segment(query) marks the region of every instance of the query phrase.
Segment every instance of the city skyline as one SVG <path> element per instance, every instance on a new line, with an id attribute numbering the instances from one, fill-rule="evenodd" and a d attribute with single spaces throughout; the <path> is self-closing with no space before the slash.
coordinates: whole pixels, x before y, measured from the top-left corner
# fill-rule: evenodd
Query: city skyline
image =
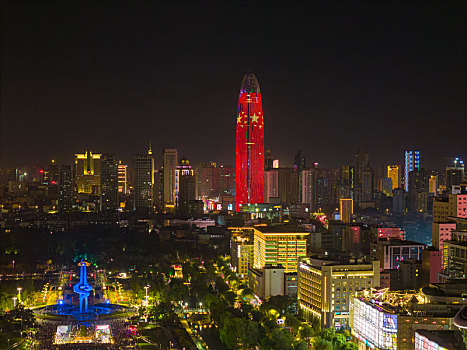
<path id="1" fill-rule="evenodd" d="M 465 134 L 467 63 L 467 2 L 426 2 L 176 1 L 33 1 L 4 0 L 0 2 L 2 63 L 0 67 L 0 335 L 0 349 L 94 349 L 225 350 L 389 350 L 464 349 L 467 345 L 467 144 Z"/>
<path id="2" fill-rule="evenodd" d="M 465 45 L 460 45 L 464 26 L 455 3 L 425 6 L 422 10 L 413 5 L 322 4 L 306 7 L 295 4 L 262 6 L 254 3 L 248 7 L 262 29 L 260 36 L 245 37 L 235 29 L 239 19 L 245 21 L 243 4 L 185 5 L 168 3 L 120 4 L 108 9 L 104 4 L 90 4 L 93 15 L 81 20 L 82 6 L 50 3 L 46 5 L 5 2 L 2 6 L 4 64 L 2 70 L 2 151 L 6 165 L 45 164 L 53 158 L 68 163 L 73 154 L 90 148 L 96 152 L 115 153 L 128 162 L 152 140 L 156 162 L 160 161 L 162 149 L 171 147 L 184 151 L 193 163 L 210 160 L 233 166 L 235 145 L 234 122 L 238 79 L 248 69 L 260 76 L 264 90 L 263 103 L 268 120 L 264 147 L 283 163 L 290 164 L 296 151 L 302 149 L 309 162 L 318 162 L 326 168 L 352 162 L 357 148 L 369 151 L 371 166 L 393 163 L 402 164 L 401 155 L 405 149 L 422 149 L 425 168 L 445 167 L 454 157 L 466 154 L 466 146 L 459 127 L 465 113 L 465 56 Z M 213 11 L 231 9 L 221 22 L 213 15 Z M 181 29 L 169 20 L 170 15 L 177 16 Z M 368 15 L 376 10 L 379 14 L 378 20 Z M 201 20 L 213 17 L 209 26 Z M 392 15 L 402 11 L 396 22 Z M 440 134 L 438 124 L 448 131 Z M 39 26 L 45 20 L 50 26 Z M 219 29 L 211 32 L 211 25 Z"/>

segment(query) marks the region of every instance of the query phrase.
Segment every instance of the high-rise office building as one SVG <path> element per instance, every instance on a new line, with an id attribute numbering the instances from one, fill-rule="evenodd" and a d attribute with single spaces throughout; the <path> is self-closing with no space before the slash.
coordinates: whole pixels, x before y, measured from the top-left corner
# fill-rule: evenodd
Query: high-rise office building
<path id="1" fill-rule="evenodd" d="M 300 172 L 306 168 L 306 159 L 304 155 L 302 150 L 301 150 L 297 152 L 294 157 L 294 169 L 299 172 Z"/>
<path id="2" fill-rule="evenodd" d="M 452 187 L 461 183 L 465 181 L 465 173 L 464 162 L 458 158 L 455 158 L 453 167 L 447 167 L 446 170 L 446 189 L 449 193 L 452 192 Z"/>
<path id="3" fill-rule="evenodd" d="M 49 185 L 54 185 L 58 184 L 59 178 L 59 166 L 56 161 L 52 159 L 50 164 L 48 168 L 44 170 L 43 179 L 43 183 Z"/>
<path id="4" fill-rule="evenodd" d="M 405 206 L 406 208 L 405 201 L 405 192 L 403 188 L 394 188 L 393 192 L 392 213 L 396 215 L 400 215 L 405 213 Z"/>
<path id="5" fill-rule="evenodd" d="M 196 196 L 198 200 L 202 200 L 206 208 L 210 209 L 215 203 L 220 203 L 225 196 L 232 197 L 235 192 L 235 168 L 221 165 L 219 166 L 214 162 L 203 162 L 205 163 L 200 163 L 195 172 L 196 184 Z"/>
<path id="6" fill-rule="evenodd" d="M 153 202 L 157 209 L 163 209 L 164 205 L 163 199 L 164 193 L 164 174 L 163 167 L 160 168 L 155 170 L 154 175 L 153 197 Z"/>
<path id="7" fill-rule="evenodd" d="M 295 154 L 294 161 L 294 169 L 298 174 L 299 186 L 298 184 L 299 194 L 299 200 L 301 200 L 302 194 L 302 171 L 307 168 L 306 167 L 306 159 L 304 155 L 302 149 Z"/>
<path id="8" fill-rule="evenodd" d="M 358 150 L 355 156 L 355 180 L 354 201 L 358 204 L 362 201 L 363 191 L 363 173 L 365 169 L 369 167 L 369 157 L 368 152 L 365 152 Z M 367 182 L 366 185 L 370 185 Z"/>
<path id="9" fill-rule="evenodd" d="M 240 206 L 245 204 L 264 203 L 264 125 L 261 95 L 258 80 L 254 74 L 249 73 L 244 76 L 241 86 L 239 97 L 236 130 L 236 210 L 238 211 Z"/>
<path id="10" fill-rule="evenodd" d="M 414 170 L 409 173 L 408 182 L 409 205 L 412 212 L 427 213 L 428 197 L 428 183 L 425 168 L 419 168 Z"/>
<path id="11" fill-rule="evenodd" d="M 128 166 L 123 164 L 119 164 L 118 167 L 118 192 L 122 194 L 128 194 L 128 170 Z"/>
<path id="12" fill-rule="evenodd" d="M 374 172 L 372 168 L 368 166 L 367 166 L 362 169 L 361 174 L 361 195 L 360 199 L 362 202 L 366 202 L 371 201 L 374 199 Z"/>
<path id="13" fill-rule="evenodd" d="M 101 174 L 100 178 L 101 182 L 101 187 L 100 210 L 106 212 L 112 212 L 117 210 L 118 208 L 118 159 L 116 155 L 112 154 L 103 154 L 101 157 Z"/>
<path id="14" fill-rule="evenodd" d="M 392 183 L 392 190 L 396 188 L 400 188 L 401 186 L 401 175 L 400 166 L 398 165 L 388 165 L 387 168 L 387 177 L 391 179 Z"/>
<path id="15" fill-rule="evenodd" d="M 329 168 L 330 169 L 318 168 L 314 168 L 312 169 L 307 169 L 302 171 L 302 193 L 301 202 L 309 204 L 312 210 L 316 211 L 321 210 L 334 210 L 339 202 L 339 184 L 340 180 L 339 177 L 340 173 L 339 169 Z"/>
<path id="16" fill-rule="evenodd" d="M 301 201 L 302 203 L 309 204 L 311 208 L 313 208 L 315 202 L 314 198 L 315 188 L 315 169 L 307 169 L 302 171 L 302 189 L 301 194 L 302 192 Z"/>
<path id="17" fill-rule="evenodd" d="M 59 192 L 58 207 L 58 211 L 61 213 L 68 213 L 72 211 L 73 197 L 73 186 L 72 167 L 69 165 L 58 165 L 58 188 Z"/>
<path id="18" fill-rule="evenodd" d="M 134 160 L 135 163 L 134 168 L 134 206 L 136 211 L 143 213 L 149 213 L 153 206 L 153 195 L 154 173 L 154 159 L 152 153 L 151 147 L 150 147 L 147 154 L 141 155 L 137 155 Z"/>
<path id="19" fill-rule="evenodd" d="M 431 195 L 436 196 L 438 193 L 438 176 L 434 174 L 431 174 L 428 180 L 428 193 Z"/>
<path id="20" fill-rule="evenodd" d="M 188 215 L 189 203 L 196 199 L 196 184 L 194 171 L 189 162 L 187 158 L 182 158 L 180 162 L 175 171 L 176 186 L 175 187 L 175 204 L 176 208 L 181 215 Z"/>
<path id="21" fill-rule="evenodd" d="M 318 317 L 323 328 L 334 327 L 338 329 L 342 327 L 348 327 L 348 321 L 350 308 L 349 306 L 350 298 L 358 291 L 378 287 L 380 282 L 380 261 L 374 261 L 367 263 L 352 261 L 343 261 L 314 257 L 307 257 L 300 261 L 298 269 L 298 300 L 300 308 L 307 319 Z"/>
<path id="22" fill-rule="evenodd" d="M 164 185 L 164 204 L 166 208 L 174 208 L 175 204 L 175 188 L 176 184 L 175 173 L 178 163 L 178 153 L 176 149 L 164 149 L 163 156 Z"/>
<path id="23" fill-rule="evenodd" d="M 294 204 L 300 202 L 299 193 L 299 176 L 298 172 L 294 170 L 294 168 L 289 167 L 285 168 L 278 168 L 273 170 L 278 172 L 278 188 L 279 202 L 283 204 Z"/>
<path id="24" fill-rule="evenodd" d="M 340 220 L 344 222 L 345 223 L 350 223 L 353 212 L 353 199 L 347 198 L 341 198 L 340 201 Z"/>
<path id="25" fill-rule="evenodd" d="M 266 203 L 270 203 L 275 200 L 278 201 L 279 195 L 279 175 L 277 169 L 275 169 L 265 170 L 264 177 L 265 188 L 264 193 L 264 202 Z"/>
<path id="26" fill-rule="evenodd" d="M 218 168 L 219 169 L 220 183 L 220 192 L 221 196 L 223 195 L 227 195 L 229 196 L 234 194 L 235 192 L 235 168 L 233 167 L 220 165 Z"/>
<path id="27" fill-rule="evenodd" d="M 76 188 L 78 193 L 83 193 L 87 194 L 100 195 L 100 185 L 101 163 L 101 154 L 95 154 L 90 151 L 87 151 L 83 154 L 75 154 L 74 173 L 74 179 Z"/>
<path id="28" fill-rule="evenodd" d="M 341 169 L 340 178 L 340 183 L 339 198 L 350 198 L 354 199 L 355 183 L 355 166 L 347 165 L 343 165 Z"/>
<path id="29" fill-rule="evenodd" d="M 306 248 L 308 232 L 303 229 L 286 225 L 276 225 L 274 226 L 260 226 L 254 227 L 254 268 L 259 269 L 263 268 L 268 264 L 275 265 L 280 264 L 285 268 L 285 272 L 296 272 L 299 259 L 306 256 L 307 248 Z"/>
<path id="30" fill-rule="evenodd" d="M 200 163 L 196 170 L 196 175 L 197 195 L 197 199 L 205 201 L 209 199 L 213 199 L 220 196 L 220 180 L 219 173 L 216 162 L 204 162 Z"/>
<path id="31" fill-rule="evenodd" d="M 363 169 L 369 165 L 369 157 L 368 152 L 360 151 L 362 150 L 357 150 L 357 152 L 355 156 L 355 162 L 356 178 L 356 182 L 360 183 Z"/>
<path id="32" fill-rule="evenodd" d="M 420 150 L 411 150 L 409 151 L 405 151 L 404 173 L 404 188 L 407 193 L 409 189 L 409 174 L 410 172 L 420 168 L 421 158 L 421 154 Z"/>

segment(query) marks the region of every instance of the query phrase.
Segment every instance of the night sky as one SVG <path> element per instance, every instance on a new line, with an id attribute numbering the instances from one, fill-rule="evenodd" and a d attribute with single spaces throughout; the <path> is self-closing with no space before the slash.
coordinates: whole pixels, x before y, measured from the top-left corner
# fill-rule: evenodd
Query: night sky
<path id="1" fill-rule="evenodd" d="M 1 113 L 3 121 L 3 154 L 9 165 L 46 164 L 53 158 L 71 164 L 74 153 L 86 150 L 117 153 L 123 161 L 132 164 L 133 154 L 146 152 L 148 141 L 152 140 L 156 163 L 160 165 L 162 149 L 175 147 L 194 163 L 211 160 L 233 165 L 235 153 L 235 131 L 237 100 L 243 74 L 250 69 L 257 75 L 262 93 L 265 127 L 265 145 L 282 164 L 291 164 L 296 150 L 303 149 L 308 162 L 315 161 L 327 167 L 353 162 L 357 147 L 369 151 L 371 164 L 401 163 L 404 148 L 422 149 L 422 166 L 443 168 L 453 156 L 467 156 L 467 2 L 422 3 L 408 4 L 403 1 L 369 3 L 359 2 L 325 2 L 311 6 L 306 2 L 154 2 L 66 1 L 44 2 L 2 1 Z"/>

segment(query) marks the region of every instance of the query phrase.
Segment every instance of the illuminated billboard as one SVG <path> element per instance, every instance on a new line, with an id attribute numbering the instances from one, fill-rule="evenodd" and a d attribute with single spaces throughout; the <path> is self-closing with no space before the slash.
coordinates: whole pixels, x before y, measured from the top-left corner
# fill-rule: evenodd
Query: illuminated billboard
<path id="1" fill-rule="evenodd" d="M 371 348 L 375 348 L 387 350 L 392 349 L 397 349 L 397 314 L 394 314 L 387 312 L 377 304 L 370 303 L 365 302 L 356 297 L 351 299 L 350 306 L 350 324 L 352 329 L 352 333 L 358 340 Z"/>
<path id="2" fill-rule="evenodd" d="M 106 324 L 101 324 L 103 325 L 96 325 L 95 328 L 95 339 L 96 339 L 98 343 L 112 343 L 112 339 L 111 335 L 110 326 Z"/>

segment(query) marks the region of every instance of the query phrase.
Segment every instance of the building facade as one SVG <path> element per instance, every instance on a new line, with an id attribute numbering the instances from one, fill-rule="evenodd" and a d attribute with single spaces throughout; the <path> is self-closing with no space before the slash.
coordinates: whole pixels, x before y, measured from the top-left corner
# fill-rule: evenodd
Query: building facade
<path id="1" fill-rule="evenodd" d="M 408 150 L 410 151 L 405 151 L 404 174 L 404 188 L 406 192 L 408 192 L 409 186 L 409 174 L 410 172 L 420 168 L 421 157 L 421 153 L 420 150 Z"/>
<path id="2" fill-rule="evenodd" d="M 118 192 L 122 194 L 128 194 L 129 188 L 129 183 L 128 178 L 129 180 L 128 171 L 128 167 L 127 165 L 119 164 L 118 167 Z"/>
<path id="3" fill-rule="evenodd" d="M 118 200 L 118 159 L 116 155 L 112 154 L 103 154 L 101 157 L 101 174 L 100 178 L 101 182 L 101 191 L 100 210 L 106 212 L 112 212 L 116 211 L 119 205 Z"/>
<path id="4" fill-rule="evenodd" d="M 387 168 L 387 177 L 391 179 L 392 185 L 392 190 L 396 188 L 400 188 L 401 186 L 401 175 L 400 166 L 398 165 L 388 165 Z"/>
<path id="5" fill-rule="evenodd" d="M 277 169 L 271 169 L 264 172 L 265 189 L 264 194 L 264 201 L 265 203 L 269 203 L 274 202 L 279 203 L 279 175 Z"/>
<path id="6" fill-rule="evenodd" d="M 426 248 L 426 244 L 398 239 L 378 239 L 377 241 L 371 243 L 370 255 L 371 259 L 379 260 L 382 268 L 386 270 L 397 269 L 399 268 L 401 261 L 411 259 L 422 260 L 422 251 Z"/>
<path id="7" fill-rule="evenodd" d="M 178 153 L 176 149 L 164 149 L 163 156 L 163 170 L 164 200 L 164 204 L 165 208 L 175 208 L 175 198 L 176 182 L 175 173 L 178 163 Z"/>
<path id="8" fill-rule="evenodd" d="M 357 291 L 378 287 L 380 283 L 380 265 L 379 261 L 375 261 L 368 263 L 351 261 L 345 262 L 334 261 L 327 259 L 310 257 L 301 260 L 298 270 L 298 294 L 299 306 L 306 318 L 311 319 L 316 317 L 320 319 L 322 328 L 332 327 L 339 329 L 342 327 L 348 327 L 349 309 L 349 301 L 351 296 Z"/>
<path id="9" fill-rule="evenodd" d="M 73 199 L 73 184 L 72 169 L 70 165 L 58 165 L 58 195 L 59 193 L 58 202 L 58 211 L 61 213 L 68 213 L 72 211 Z"/>
<path id="10" fill-rule="evenodd" d="M 345 223 L 350 223 L 351 221 L 352 216 L 353 212 L 353 199 L 347 198 L 345 198 L 340 199 L 340 207 L 339 205 L 340 211 L 340 220 L 344 222 Z"/>
<path id="11" fill-rule="evenodd" d="M 74 167 L 74 178 L 76 189 L 79 194 L 83 193 L 85 194 L 100 195 L 100 186 L 101 164 L 101 154 L 96 154 L 89 151 L 87 151 L 83 154 L 75 154 Z"/>
<path id="12" fill-rule="evenodd" d="M 421 296 L 412 292 L 406 293 L 398 291 L 392 292 L 385 290 L 373 290 L 359 293 L 351 298 L 349 323 L 353 337 L 361 350 L 368 350 L 372 349 L 383 350 L 395 349 L 400 350 L 413 350 L 415 346 L 415 332 L 420 329 L 429 330 L 453 330 L 453 318 L 460 306 L 452 303 L 426 303 Z"/>
<path id="13" fill-rule="evenodd" d="M 137 155 L 134 160 L 135 164 L 134 169 L 134 207 L 136 211 L 143 213 L 149 212 L 153 206 L 153 195 L 154 173 L 154 160 L 151 148 L 149 148 L 148 153 L 144 155 Z"/>
<path id="14" fill-rule="evenodd" d="M 286 273 L 291 272 L 296 272 L 299 259 L 305 257 L 307 252 L 307 238 L 309 232 L 295 227 L 291 227 L 287 225 L 277 225 L 275 226 L 258 226 L 254 227 L 254 268 L 260 269 L 268 264 L 275 265 L 282 265 Z"/>
<path id="15" fill-rule="evenodd" d="M 244 280 L 248 278 L 248 272 L 249 268 L 253 266 L 254 258 L 253 228 L 240 228 L 236 227 L 234 228 L 228 228 L 232 233 L 230 244 L 230 249 L 231 265 L 234 270 L 240 278 Z"/>
<path id="16" fill-rule="evenodd" d="M 238 105 L 236 129 L 236 209 L 238 212 L 240 205 L 260 203 L 264 203 L 264 123 L 261 96 L 258 80 L 254 74 L 249 73 L 244 76 L 241 86 Z"/>
<path id="17" fill-rule="evenodd" d="M 250 268 L 248 278 L 249 276 L 249 287 L 262 299 L 266 298 L 266 299 L 272 296 L 280 296 L 285 295 L 285 278 L 284 267 L 281 265 L 267 264 L 266 266 L 260 269 Z"/>
<path id="18" fill-rule="evenodd" d="M 187 158 L 182 158 L 180 162 L 175 171 L 175 205 L 176 209 L 180 215 L 185 216 L 189 215 L 189 203 L 196 200 L 196 183 L 194 171 L 189 162 Z"/>

